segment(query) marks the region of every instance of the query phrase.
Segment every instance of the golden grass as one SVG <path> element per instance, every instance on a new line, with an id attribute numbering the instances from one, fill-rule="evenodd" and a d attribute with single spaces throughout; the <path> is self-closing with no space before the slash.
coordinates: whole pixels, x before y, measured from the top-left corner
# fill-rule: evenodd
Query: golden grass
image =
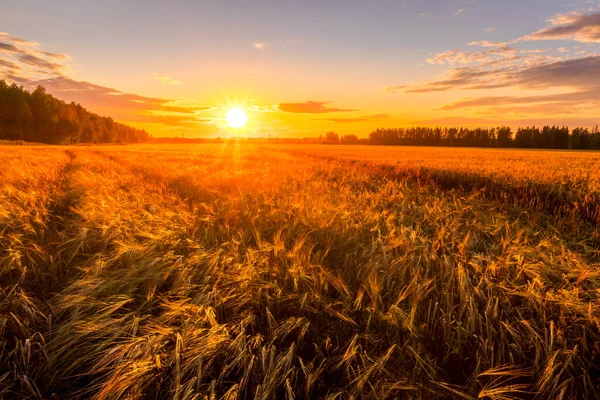
<path id="1" fill-rule="evenodd" d="M 439 149 L 377 149 L 357 147 L 291 147 L 216 144 L 195 146 L 43 147 L 1 148 L 0 221 L 0 397 L 128 399 L 147 398 L 202 399 L 273 398 L 453 398 L 476 399 L 551 398 L 598 398 L 600 379 L 600 266 L 597 256 L 597 226 L 592 213 L 597 208 L 598 158 L 594 153 L 540 152 Z"/>

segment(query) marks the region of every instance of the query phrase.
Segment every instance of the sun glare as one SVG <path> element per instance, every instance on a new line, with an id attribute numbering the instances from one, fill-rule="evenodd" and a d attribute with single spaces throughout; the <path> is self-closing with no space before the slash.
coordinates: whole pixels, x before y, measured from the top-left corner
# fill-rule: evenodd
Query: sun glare
<path id="1" fill-rule="evenodd" d="M 229 126 L 236 129 L 240 128 L 246 125 L 247 121 L 248 121 L 248 117 L 246 113 L 243 109 L 238 107 L 234 107 L 229 110 L 226 116 L 226 119 Z"/>

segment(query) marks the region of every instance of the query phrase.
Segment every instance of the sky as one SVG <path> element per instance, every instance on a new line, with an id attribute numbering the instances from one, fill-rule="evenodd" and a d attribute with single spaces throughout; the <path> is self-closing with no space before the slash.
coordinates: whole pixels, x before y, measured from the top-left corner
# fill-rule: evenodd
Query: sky
<path id="1" fill-rule="evenodd" d="M 3 0 L 0 16 L 0 78 L 31 89 L 41 84 L 58 99 L 78 102 L 89 110 L 150 132 L 153 136 L 220 137 L 232 136 L 315 137 L 330 131 L 364 137 L 378 127 L 437 126 L 493 127 L 553 124 L 592 127 L 600 122 L 600 0 L 565 1 L 549 0 L 306 0 L 302 1 L 270 0 L 123 1 Z M 227 126 L 225 116 L 231 107 L 242 107 L 248 115 L 248 124 L 238 131 Z"/>

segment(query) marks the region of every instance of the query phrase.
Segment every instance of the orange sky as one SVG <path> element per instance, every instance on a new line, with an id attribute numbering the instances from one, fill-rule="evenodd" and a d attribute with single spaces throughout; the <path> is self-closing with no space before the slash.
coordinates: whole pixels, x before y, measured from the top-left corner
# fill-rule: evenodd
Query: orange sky
<path id="1" fill-rule="evenodd" d="M 341 134 L 353 133 L 363 137 L 376 128 L 421 125 L 481 126 L 547 124 L 592 126 L 600 122 L 597 112 L 600 107 L 600 9 L 598 0 L 566 4 L 557 0 L 509 1 L 498 4 L 460 0 L 445 3 L 430 1 L 329 1 L 303 4 L 271 1 L 243 2 L 176 2 L 172 4 L 150 1 L 142 7 L 115 1 L 75 8 L 66 0 L 44 5 L 36 2 L 9 0 L 0 18 L 0 25 L 8 32 L 0 34 L 0 77 L 31 89 L 40 83 L 59 99 L 79 102 L 89 110 L 144 129 L 156 136 L 212 137 L 233 135 L 293 137 L 317 136 L 331 130 Z M 237 131 L 226 126 L 225 115 L 231 107 L 244 107 L 249 117 L 247 126 Z"/>

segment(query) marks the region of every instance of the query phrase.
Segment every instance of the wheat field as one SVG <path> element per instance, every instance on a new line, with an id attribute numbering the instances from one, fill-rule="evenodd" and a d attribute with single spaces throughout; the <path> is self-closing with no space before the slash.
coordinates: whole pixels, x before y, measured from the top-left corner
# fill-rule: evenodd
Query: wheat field
<path id="1" fill-rule="evenodd" d="M 0 398 L 61 399 L 381 399 L 591 399 L 600 397 L 600 272 L 598 224 L 600 217 L 600 157 L 599 153 L 355 146 L 310 146 L 260 145 L 229 141 L 223 144 L 100 146 L 0 146 Z"/>

